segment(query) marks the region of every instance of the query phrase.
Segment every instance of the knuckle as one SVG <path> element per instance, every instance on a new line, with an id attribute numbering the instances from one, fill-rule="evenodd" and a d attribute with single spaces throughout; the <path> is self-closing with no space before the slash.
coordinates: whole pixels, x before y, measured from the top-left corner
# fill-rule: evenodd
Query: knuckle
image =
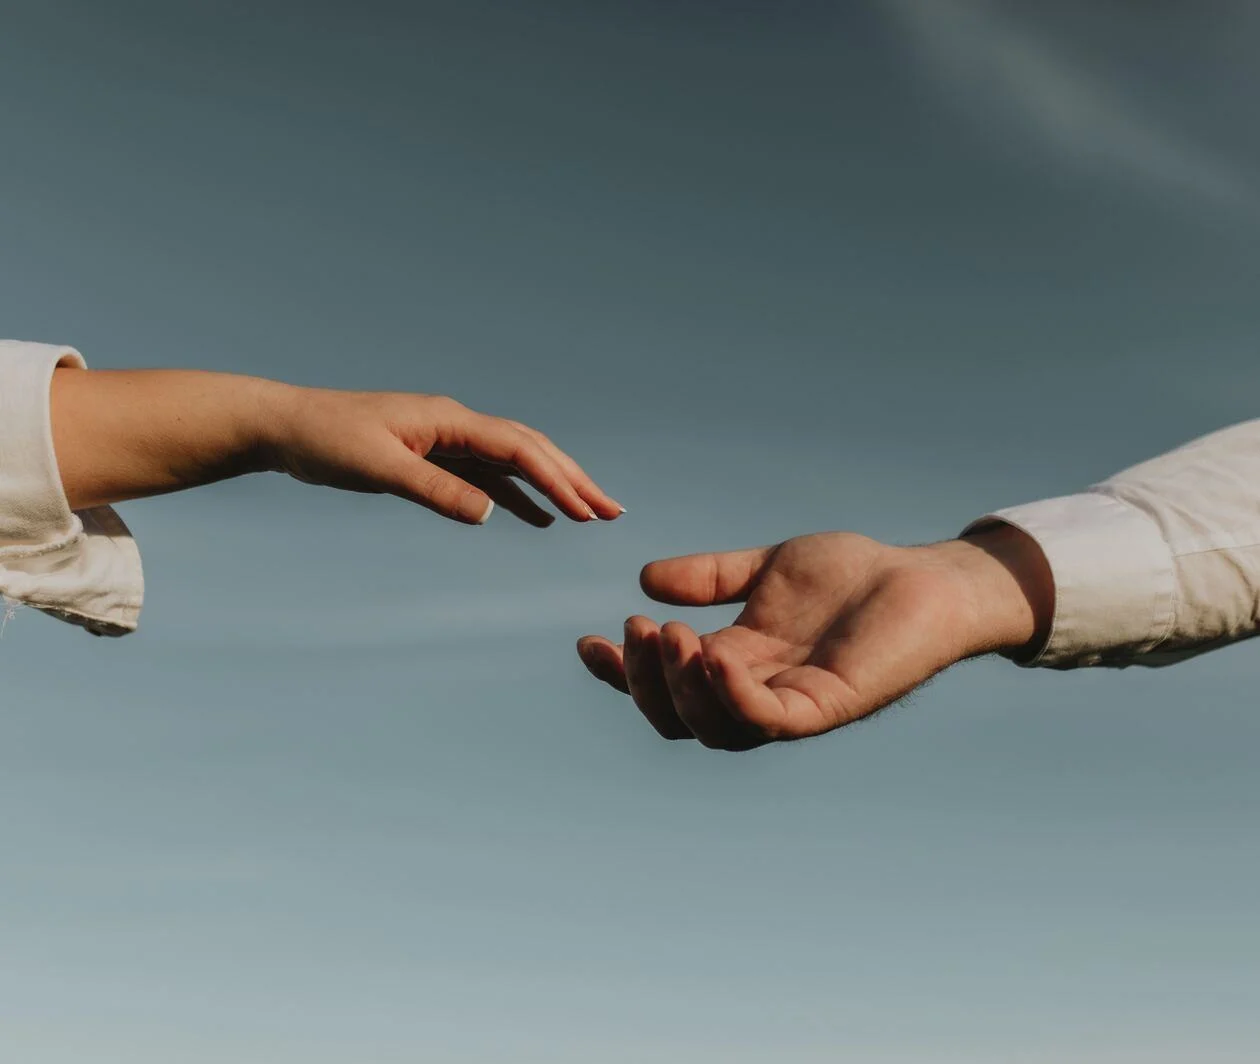
<path id="1" fill-rule="evenodd" d="M 547 444 L 548 438 L 544 433 L 530 425 L 513 419 L 505 419 L 507 424 L 515 430 L 527 437 L 533 442 L 539 444 Z"/>
<path id="2" fill-rule="evenodd" d="M 528 438 L 519 436 L 511 441 L 510 448 L 510 457 L 513 462 L 519 465 L 529 464 L 534 465 L 540 464 L 538 460 L 539 456 L 536 448 Z"/>
<path id="3" fill-rule="evenodd" d="M 542 444 L 535 438 L 527 433 L 518 434 L 518 445 L 522 451 L 532 456 L 533 460 L 541 466 L 551 467 L 551 460 Z"/>

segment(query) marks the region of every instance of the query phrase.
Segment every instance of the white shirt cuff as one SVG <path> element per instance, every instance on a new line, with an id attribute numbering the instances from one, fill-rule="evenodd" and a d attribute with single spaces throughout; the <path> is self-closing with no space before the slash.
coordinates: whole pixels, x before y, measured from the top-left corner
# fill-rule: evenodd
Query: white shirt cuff
<path id="1" fill-rule="evenodd" d="M 1054 615 L 1046 643 L 1031 659 L 1017 659 L 1020 665 L 1065 668 L 1100 665 L 1124 665 L 1158 645 L 1171 632 L 1174 616 L 1175 567 L 1173 553 L 1156 523 L 1140 510 L 1100 489 L 998 510 L 970 524 L 964 534 L 989 523 L 1004 522 L 1025 531 L 1041 548 L 1048 562 L 1055 585 Z"/>
<path id="2" fill-rule="evenodd" d="M 0 340 L 0 596 L 38 609 L 102 635 L 119 635 L 136 629 L 143 598 L 143 576 L 138 549 L 121 519 L 108 506 L 72 513 L 62 487 L 54 449 L 48 396 L 54 369 L 59 365 L 84 367 L 82 356 L 68 347 Z"/>

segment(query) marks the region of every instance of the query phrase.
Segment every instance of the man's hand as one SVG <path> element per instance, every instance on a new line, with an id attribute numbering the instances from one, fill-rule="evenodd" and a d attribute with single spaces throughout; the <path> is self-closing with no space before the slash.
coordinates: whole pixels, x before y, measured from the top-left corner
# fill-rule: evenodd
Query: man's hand
<path id="1" fill-rule="evenodd" d="M 687 607 L 746 602 L 734 625 L 703 636 L 676 620 L 661 627 L 642 615 L 627 620 L 623 646 L 594 635 L 579 640 L 578 651 L 591 674 L 630 695 L 646 717 L 666 739 L 696 738 L 707 747 L 736 750 L 824 733 L 885 707 L 956 661 L 987 652 L 1033 646 L 1046 635 L 1054 602 L 1049 568 L 1034 541 L 1011 526 L 999 526 L 970 537 L 923 547 L 891 547 L 851 533 L 829 533 L 800 537 L 774 547 L 657 561 L 642 570 L 644 592 L 658 601 Z"/>

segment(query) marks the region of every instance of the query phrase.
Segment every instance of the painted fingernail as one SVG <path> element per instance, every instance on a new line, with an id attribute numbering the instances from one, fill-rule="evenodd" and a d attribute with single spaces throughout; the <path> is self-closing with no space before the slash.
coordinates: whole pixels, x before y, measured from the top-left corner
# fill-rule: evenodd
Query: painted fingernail
<path id="1" fill-rule="evenodd" d="M 598 520 L 598 516 L 594 510 L 588 504 L 584 504 L 586 511 L 589 516 L 590 520 Z"/>
<path id="2" fill-rule="evenodd" d="M 468 491 L 459 503 L 459 515 L 471 523 L 478 525 L 484 525 L 491 515 L 494 509 L 494 502 L 480 492 Z"/>

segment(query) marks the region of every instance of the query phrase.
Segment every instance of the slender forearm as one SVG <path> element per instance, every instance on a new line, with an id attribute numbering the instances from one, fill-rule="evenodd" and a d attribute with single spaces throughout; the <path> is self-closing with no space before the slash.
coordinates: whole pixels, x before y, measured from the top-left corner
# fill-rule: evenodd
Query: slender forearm
<path id="1" fill-rule="evenodd" d="M 198 371 L 162 370 L 94 371 L 60 367 L 54 374 L 51 395 L 53 441 L 63 486 L 72 508 L 79 509 L 188 488 L 264 468 L 263 441 L 268 399 L 285 386 L 251 377 Z"/>
<path id="2" fill-rule="evenodd" d="M 449 397 L 410 393 L 359 392 L 304 388 L 256 378 L 197 371 L 90 371 L 68 367 L 55 370 L 51 392 L 52 436 L 62 484 L 72 508 L 80 509 L 189 488 L 249 472 L 275 469 L 309 483 L 362 492 L 394 494 L 465 524 L 483 524 L 496 502 L 525 522 L 544 528 L 554 519 L 514 482 L 517 478 L 532 486 L 573 521 L 613 520 L 625 510 L 547 437 L 526 425 L 471 410 Z"/>

